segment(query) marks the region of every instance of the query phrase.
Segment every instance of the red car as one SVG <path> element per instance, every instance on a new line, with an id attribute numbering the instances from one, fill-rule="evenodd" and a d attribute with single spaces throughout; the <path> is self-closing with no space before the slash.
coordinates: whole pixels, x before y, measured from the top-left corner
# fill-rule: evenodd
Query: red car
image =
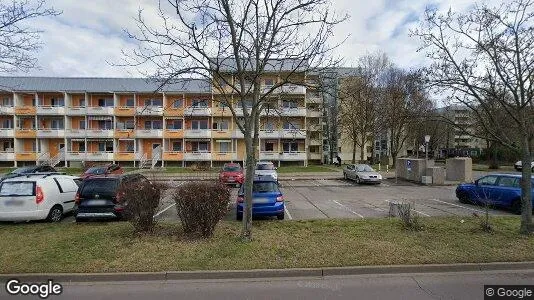
<path id="1" fill-rule="evenodd" d="M 234 185 L 239 186 L 244 183 L 244 175 L 242 167 L 237 163 L 225 163 L 219 175 L 219 180 L 221 183 L 230 184 Z"/>
<path id="2" fill-rule="evenodd" d="M 97 175 L 118 174 L 123 174 L 124 172 L 122 168 L 119 165 L 115 164 L 108 164 L 110 165 L 105 165 L 92 167 L 88 169 L 83 173 L 79 176 L 82 178 L 85 178 Z"/>

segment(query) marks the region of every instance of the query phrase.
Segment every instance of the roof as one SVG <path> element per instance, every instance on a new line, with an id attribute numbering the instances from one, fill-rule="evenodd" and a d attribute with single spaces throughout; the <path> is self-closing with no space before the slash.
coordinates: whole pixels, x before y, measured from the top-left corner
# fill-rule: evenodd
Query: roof
<path id="1" fill-rule="evenodd" d="M 98 92 L 143 92 L 148 93 L 157 92 L 189 92 L 207 93 L 211 92 L 211 86 L 206 80 L 198 79 L 180 79 L 159 89 L 160 81 L 143 78 L 123 78 L 69 77 L 14 77 L 0 76 L 0 90 L 11 91 L 24 91 L 29 92 L 33 91 L 46 92 L 89 92 L 93 93 Z"/>

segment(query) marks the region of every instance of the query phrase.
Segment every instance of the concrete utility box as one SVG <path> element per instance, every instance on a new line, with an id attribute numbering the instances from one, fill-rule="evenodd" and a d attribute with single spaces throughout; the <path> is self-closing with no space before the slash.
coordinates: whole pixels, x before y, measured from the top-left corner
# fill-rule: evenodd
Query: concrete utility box
<path id="1" fill-rule="evenodd" d="M 428 167 L 426 171 L 426 175 L 432 177 L 432 184 L 437 185 L 443 185 L 445 182 L 446 173 L 444 168 L 440 167 Z"/>
<path id="2" fill-rule="evenodd" d="M 446 180 L 450 181 L 469 182 L 473 182 L 472 165 L 472 159 L 468 157 L 460 157 L 456 158 L 451 158 L 446 160 Z"/>
<path id="3" fill-rule="evenodd" d="M 426 185 L 430 185 L 432 184 L 432 180 L 433 180 L 432 176 L 421 176 L 421 183 Z"/>
<path id="4" fill-rule="evenodd" d="M 400 178 L 417 182 L 421 182 L 421 177 L 426 175 L 426 171 L 427 165 L 432 168 L 434 165 L 434 160 L 428 160 L 428 164 L 425 160 L 426 159 L 407 158 L 398 158 L 396 166 L 397 177 Z"/>

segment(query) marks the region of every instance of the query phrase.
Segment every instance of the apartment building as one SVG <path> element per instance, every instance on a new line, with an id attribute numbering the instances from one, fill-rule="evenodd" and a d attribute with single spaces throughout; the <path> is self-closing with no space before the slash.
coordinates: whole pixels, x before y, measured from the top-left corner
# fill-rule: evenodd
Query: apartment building
<path id="1" fill-rule="evenodd" d="M 98 163 L 110 162 L 142 167 L 167 166 L 190 166 L 194 165 L 219 166 L 226 162 L 243 162 L 245 158 L 245 144 L 243 136 L 236 123 L 243 114 L 243 107 L 235 98 L 231 102 L 237 113 L 237 118 L 233 117 L 230 109 L 221 103 L 221 94 L 203 80 L 186 80 L 168 86 L 156 93 L 157 85 L 142 78 L 65 78 L 43 77 L 0 77 L 0 155 L 0 166 L 13 166 L 46 163 L 59 166 L 74 166 L 86 161 Z M 290 164 L 306 165 L 321 160 L 322 135 L 321 131 L 322 99 L 313 87 L 296 86 L 286 86 L 271 94 L 268 108 L 261 114 L 260 147 L 256 153 L 258 159 L 273 161 L 279 165 Z M 276 82 L 278 75 L 274 73 L 262 78 L 262 85 L 267 87 Z"/>

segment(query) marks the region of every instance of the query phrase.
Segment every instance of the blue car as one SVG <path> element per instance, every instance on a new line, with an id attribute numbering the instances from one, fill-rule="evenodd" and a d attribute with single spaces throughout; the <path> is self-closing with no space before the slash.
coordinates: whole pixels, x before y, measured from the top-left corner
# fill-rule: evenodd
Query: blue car
<path id="1" fill-rule="evenodd" d="M 461 203 L 470 203 L 494 206 L 507 208 L 517 214 L 521 214 L 521 186 L 520 188 L 521 175 L 517 174 L 492 174 L 480 178 L 473 183 L 460 184 L 456 190 L 456 195 Z M 534 175 L 532 178 L 533 186 L 534 187 Z M 532 194 L 534 200 L 534 189 L 533 187 Z"/>
<path id="2" fill-rule="evenodd" d="M 277 181 L 269 176 L 264 176 L 266 177 L 255 178 L 253 182 L 252 216 L 275 216 L 280 220 L 284 220 L 284 198 Z M 244 204 L 244 185 L 242 185 L 238 193 L 236 209 L 236 219 L 242 221 Z"/>

